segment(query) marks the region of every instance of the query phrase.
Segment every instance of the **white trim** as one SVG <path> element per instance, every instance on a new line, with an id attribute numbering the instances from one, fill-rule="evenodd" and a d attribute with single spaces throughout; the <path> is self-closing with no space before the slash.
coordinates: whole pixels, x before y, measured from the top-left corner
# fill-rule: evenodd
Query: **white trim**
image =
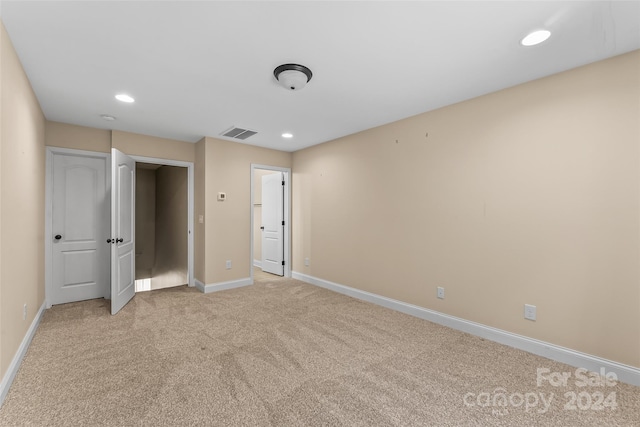
<path id="1" fill-rule="evenodd" d="M 253 266 L 259 268 L 261 268 L 261 260 L 254 259 L 253 262 Z"/>
<path id="2" fill-rule="evenodd" d="M 23 339 L 6 372 L 0 383 L 0 407 L 1 407 L 21 364 L 24 357 L 37 330 L 39 324 L 46 309 L 46 304 L 44 301 L 40 308 L 36 314 L 26 334 Z"/>
<path id="3" fill-rule="evenodd" d="M 549 359 L 576 367 L 584 368 L 598 373 L 602 367 L 608 372 L 614 372 L 619 380 L 640 387 L 640 368 L 638 368 L 595 356 L 495 328 L 396 300 L 339 284 L 294 271 L 291 277 L 298 280 L 388 308 L 464 332 L 502 344 L 532 353 Z"/>
<path id="4" fill-rule="evenodd" d="M 53 270 L 52 266 L 53 252 L 53 245 L 51 237 L 53 234 L 53 219 L 52 215 L 53 189 L 53 156 L 56 154 L 64 154 L 82 157 L 102 158 L 105 159 L 105 189 L 106 199 L 110 201 L 111 181 L 110 153 L 71 149 L 50 146 L 46 146 L 45 183 L 45 237 L 44 241 L 45 247 L 45 307 L 50 309 L 52 305 L 50 301 L 54 291 L 53 286 Z M 106 299 L 110 299 L 110 281 L 105 285 L 104 296 Z M 110 225 L 110 209 L 107 220 Z"/>
<path id="5" fill-rule="evenodd" d="M 209 293 L 232 289 L 252 285 L 254 280 L 251 278 L 244 278 L 242 279 L 235 280 L 210 284 L 204 284 L 200 281 L 196 279 L 195 281 L 195 285 L 201 292 L 205 293 Z"/>
<path id="6" fill-rule="evenodd" d="M 286 168 L 252 163 L 250 171 L 250 187 L 251 191 L 250 204 L 250 260 L 254 259 L 254 194 L 254 173 L 256 169 L 269 170 L 283 172 L 283 178 L 285 182 L 284 197 L 284 219 L 285 223 L 284 236 L 284 258 L 285 264 L 284 273 L 284 277 L 291 277 L 292 270 L 291 269 L 291 168 Z M 253 284 L 254 275 L 253 272 L 253 266 L 250 269 L 250 278 Z"/>
<path id="7" fill-rule="evenodd" d="M 194 163 L 190 162 L 166 159 L 141 156 L 129 156 L 132 158 L 138 163 L 147 163 L 164 165 L 169 166 L 183 167 L 187 168 L 188 178 L 188 204 L 187 208 L 188 212 L 188 231 L 188 252 L 187 256 L 188 267 L 188 286 L 192 287 L 196 285 L 194 277 L 194 238 L 193 234 L 194 226 Z"/>
<path id="8" fill-rule="evenodd" d="M 135 291 L 136 293 L 150 291 L 151 289 L 151 278 L 146 278 L 144 279 L 135 279 L 134 281 L 135 287 Z"/>

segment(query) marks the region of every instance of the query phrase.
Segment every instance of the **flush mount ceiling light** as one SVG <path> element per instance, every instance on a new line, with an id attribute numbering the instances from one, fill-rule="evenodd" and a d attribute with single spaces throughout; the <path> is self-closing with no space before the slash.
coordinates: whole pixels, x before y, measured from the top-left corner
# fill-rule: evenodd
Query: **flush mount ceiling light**
<path id="1" fill-rule="evenodd" d="M 312 73 L 310 69 L 302 65 L 294 64 L 284 64 L 275 68 L 273 73 L 276 79 L 285 89 L 293 91 L 302 89 L 312 79 Z"/>
<path id="2" fill-rule="evenodd" d="M 532 32 L 525 37 L 521 41 L 522 46 L 533 46 L 539 44 L 543 42 L 549 38 L 551 34 L 551 32 L 547 30 L 539 30 Z"/>
<path id="3" fill-rule="evenodd" d="M 114 97 L 118 100 L 122 102 L 128 103 L 132 103 L 136 100 L 130 96 L 126 94 L 118 94 Z"/>
<path id="4" fill-rule="evenodd" d="M 106 121 L 113 121 L 117 119 L 113 116 L 107 114 L 103 114 L 99 116 Z"/>
<path id="5" fill-rule="evenodd" d="M 294 136 L 290 133 L 283 133 L 281 136 L 284 138 L 291 138 Z"/>

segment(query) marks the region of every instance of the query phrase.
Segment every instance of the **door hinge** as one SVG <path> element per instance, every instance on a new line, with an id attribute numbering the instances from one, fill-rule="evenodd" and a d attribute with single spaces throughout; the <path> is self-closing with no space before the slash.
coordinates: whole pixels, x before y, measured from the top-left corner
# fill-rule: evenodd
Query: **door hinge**
<path id="1" fill-rule="evenodd" d="M 282 261 L 282 266 L 286 265 L 285 264 L 285 261 Z"/>
<path id="2" fill-rule="evenodd" d="M 285 185 L 285 181 L 283 179 L 282 183 L 283 187 Z"/>
<path id="3" fill-rule="evenodd" d="M 285 221 L 282 221 L 282 226 L 286 225 L 285 224 Z"/>

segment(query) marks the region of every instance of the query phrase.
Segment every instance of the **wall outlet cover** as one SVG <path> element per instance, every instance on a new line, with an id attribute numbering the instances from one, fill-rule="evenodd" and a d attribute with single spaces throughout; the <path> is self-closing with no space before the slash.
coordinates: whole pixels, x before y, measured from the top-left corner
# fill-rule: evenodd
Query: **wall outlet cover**
<path id="1" fill-rule="evenodd" d="M 536 312 L 536 306 L 528 304 L 524 304 L 524 318 L 530 320 L 535 321 L 537 313 Z"/>

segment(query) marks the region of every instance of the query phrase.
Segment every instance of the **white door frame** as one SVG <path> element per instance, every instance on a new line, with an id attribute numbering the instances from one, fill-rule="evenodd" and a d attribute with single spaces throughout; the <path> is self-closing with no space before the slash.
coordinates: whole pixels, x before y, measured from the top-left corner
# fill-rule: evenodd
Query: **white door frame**
<path id="1" fill-rule="evenodd" d="M 53 290 L 53 243 L 51 238 L 53 231 L 53 217 L 52 213 L 53 203 L 53 158 L 55 154 L 64 154 L 82 157 L 96 157 L 105 159 L 106 179 L 105 188 L 107 200 L 110 200 L 111 188 L 111 157 L 110 153 L 99 152 L 62 148 L 58 147 L 46 146 L 45 187 L 45 237 L 44 241 L 45 245 L 45 298 L 46 308 L 51 308 L 51 297 Z M 105 286 L 104 297 L 109 299 L 110 295 L 110 283 L 109 286 Z M 107 216 L 110 225 L 110 211 Z"/>
<path id="2" fill-rule="evenodd" d="M 169 166 L 186 167 L 188 175 L 188 200 L 187 204 L 188 216 L 188 240 L 187 244 L 188 256 L 188 286 L 191 287 L 195 286 L 194 275 L 194 239 L 193 235 L 194 223 L 194 163 L 182 161 L 129 155 L 138 163 L 146 163 L 164 165 Z"/>
<path id="3" fill-rule="evenodd" d="M 290 244 L 291 228 L 290 213 L 291 209 L 290 200 L 290 194 L 291 190 L 290 186 L 291 172 L 291 168 L 285 168 L 266 165 L 256 164 L 252 163 L 250 179 L 251 185 L 250 212 L 250 234 L 251 238 L 250 243 L 250 260 L 249 258 L 251 283 L 254 283 L 253 263 L 254 257 L 254 209 L 255 185 L 254 181 L 255 177 L 255 172 L 257 169 L 268 170 L 279 172 L 283 172 L 283 178 L 285 183 L 284 188 L 284 219 L 285 223 L 284 232 L 284 258 L 285 264 L 284 273 L 284 277 L 291 277 L 291 255 Z"/>

